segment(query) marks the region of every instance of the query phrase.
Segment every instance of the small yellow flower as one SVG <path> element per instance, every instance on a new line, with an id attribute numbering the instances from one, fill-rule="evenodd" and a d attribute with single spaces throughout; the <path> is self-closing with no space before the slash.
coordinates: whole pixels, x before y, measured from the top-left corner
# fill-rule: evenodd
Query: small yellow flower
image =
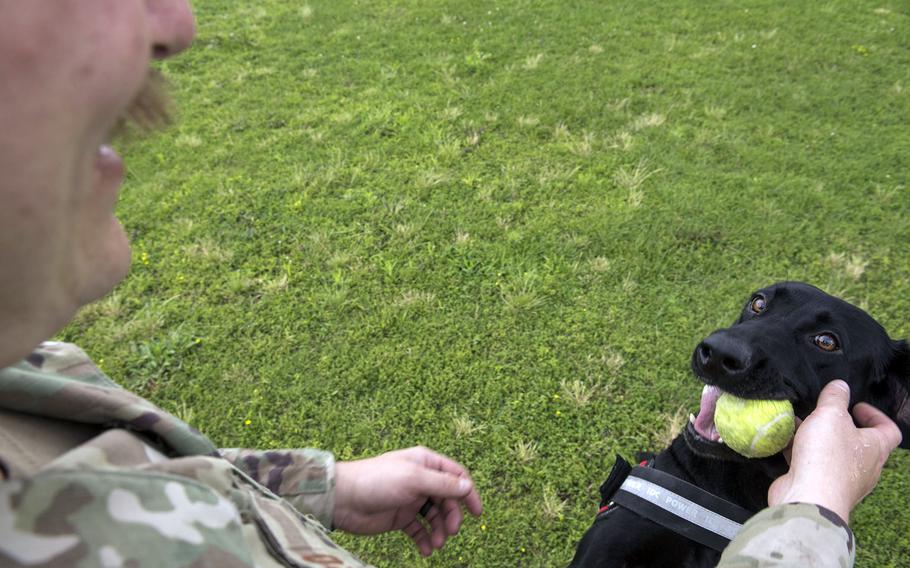
<path id="1" fill-rule="evenodd" d="M 561 417 L 561 412 L 560 410 L 556 410 L 555 412 L 555 416 L 559 417 L 560 415 Z"/>
<path id="2" fill-rule="evenodd" d="M 482 531 L 486 531 L 487 529 L 486 525 L 484 524 L 483 523 L 480 527 Z"/>
<path id="3" fill-rule="evenodd" d="M 245 425 L 247 426 L 251 425 L 252 421 L 250 419 L 246 419 L 244 422 Z"/>

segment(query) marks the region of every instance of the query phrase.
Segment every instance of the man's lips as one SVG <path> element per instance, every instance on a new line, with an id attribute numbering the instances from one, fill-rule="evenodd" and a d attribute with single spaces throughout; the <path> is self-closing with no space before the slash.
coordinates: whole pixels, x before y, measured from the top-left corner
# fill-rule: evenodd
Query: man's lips
<path id="1" fill-rule="evenodd" d="M 119 186 L 123 179 L 124 173 L 124 166 L 122 158 L 107 144 L 103 144 L 98 147 L 95 158 L 95 168 L 100 174 L 104 183 L 109 183 L 114 182 Z"/>
<path id="2" fill-rule="evenodd" d="M 113 211 L 125 174 L 125 167 L 122 159 L 109 145 L 103 144 L 97 148 L 94 161 L 94 186 L 93 190 L 96 199 L 105 204 L 108 211 Z"/>

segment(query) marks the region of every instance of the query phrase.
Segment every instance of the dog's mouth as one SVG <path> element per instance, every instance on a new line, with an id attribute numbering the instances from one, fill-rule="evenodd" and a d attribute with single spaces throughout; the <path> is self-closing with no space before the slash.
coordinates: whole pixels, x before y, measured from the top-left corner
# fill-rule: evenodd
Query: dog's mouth
<path id="1" fill-rule="evenodd" d="M 702 392 L 699 411 L 697 415 L 690 414 L 689 418 L 689 422 L 697 435 L 705 441 L 715 443 L 724 443 L 716 427 L 714 418 L 717 402 L 723 392 L 719 387 L 710 385 L 705 385 Z"/>
<path id="2" fill-rule="evenodd" d="M 684 433 L 685 440 L 692 451 L 704 457 L 732 461 L 742 462 L 748 459 L 729 448 L 724 442 L 717 430 L 714 418 L 717 402 L 724 391 L 717 386 L 705 385 L 702 392 L 699 411 L 697 415 L 690 414 Z"/>

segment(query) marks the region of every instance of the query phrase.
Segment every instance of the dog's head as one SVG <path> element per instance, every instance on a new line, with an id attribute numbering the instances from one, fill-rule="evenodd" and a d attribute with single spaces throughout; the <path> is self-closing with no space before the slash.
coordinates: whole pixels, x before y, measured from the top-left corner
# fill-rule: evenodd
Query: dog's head
<path id="1" fill-rule="evenodd" d="M 792 402 L 797 416 L 804 418 L 814 409 L 821 389 L 833 379 L 844 379 L 851 387 L 851 405 L 860 401 L 869 402 L 888 414 L 899 426 L 903 434 L 902 448 L 910 448 L 910 348 L 905 341 L 894 341 L 874 319 L 857 307 L 804 283 L 784 282 L 760 290 L 751 295 L 735 323 L 730 327 L 716 331 L 698 345 L 692 356 L 692 370 L 705 383 L 699 415 L 688 423 L 685 434 L 690 447 L 698 454 L 725 459 L 743 459 L 719 442 L 713 423 L 714 404 L 722 390 L 743 398 L 788 400 Z"/>

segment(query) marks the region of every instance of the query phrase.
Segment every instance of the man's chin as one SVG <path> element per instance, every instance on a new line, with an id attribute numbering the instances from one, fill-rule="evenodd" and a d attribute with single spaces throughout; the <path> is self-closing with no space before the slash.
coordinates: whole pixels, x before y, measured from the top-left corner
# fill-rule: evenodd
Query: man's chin
<path id="1" fill-rule="evenodd" d="M 98 247 L 95 253 L 87 258 L 89 266 L 83 273 L 84 278 L 78 298 L 79 308 L 105 297 L 127 276 L 131 263 L 131 250 L 127 235 L 119 220 L 112 216 L 107 234 L 102 246 Z"/>

